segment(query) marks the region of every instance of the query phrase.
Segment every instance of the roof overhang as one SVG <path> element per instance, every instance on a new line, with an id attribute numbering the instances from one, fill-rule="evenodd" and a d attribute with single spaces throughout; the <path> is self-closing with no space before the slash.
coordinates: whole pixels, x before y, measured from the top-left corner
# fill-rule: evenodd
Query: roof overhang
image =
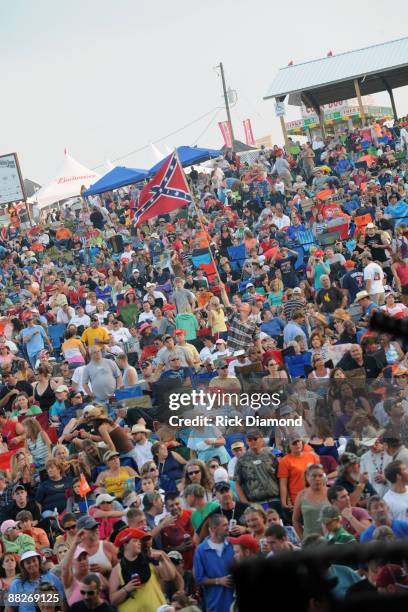
<path id="1" fill-rule="evenodd" d="M 319 106 L 332 102 L 354 98 L 356 95 L 354 80 L 358 78 L 361 95 L 375 94 L 388 89 L 393 89 L 408 85 L 408 64 L 395 69 L 367 75 L 358 75 L 350 79 L 331 83 L 301 91 L 292 92 L 288 92 L 289 96 L 288 103 L 291 105 L 300 106 L 302 102 L 301 97 L 302 93 L 311 93 Z M 264 99 L 268 99 L 275 96 L 268 96 Z"/>

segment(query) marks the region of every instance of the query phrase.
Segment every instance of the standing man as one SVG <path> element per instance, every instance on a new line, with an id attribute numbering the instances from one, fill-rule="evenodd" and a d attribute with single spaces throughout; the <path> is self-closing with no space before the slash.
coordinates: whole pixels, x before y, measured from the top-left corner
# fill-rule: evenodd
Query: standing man
<path id="1" fill-rule="evenodd" d="M 193 293 L 187 289 L 184 288 L 184 281 L 181 277 L 176 277 L 174 282 L 175 286 L 173 293 L 173 300 L 175 304 L 177 309 L 177 313 L 183 312 L 183 308 L 186 304 L 192 307 L 196 306 L 195 305 L 195 297 Z"/>
<path id="2" fill-rule="evenodd" d="M 97 315 L 94 314 L 90 316 L 91 326 L 86 329 L 83 333 L 81 339 L 84 344 L 90 349 L 94 346 L 97 345 L 102 348 L 110 344 L 110 337 L 108 332 L 105 327 L 101 326 L 98 319 Z"/>
<path id="3" fill-rule="evenodd" d="M 38 324 L 38 320 L 34 316 L 30 316 L 27 320 L 27 327 L 20 332 L 21 338 L 25 346 L 31 366 L 34 368 L 36 363 L 38 354 L 45 348 L 45 343 L 48 344 L 50 352 L 53 352 L 53 347 L 50 339 L 49 339 L 42 326 Z"/>
<path id="4" fill-rule="evenodd" d="M 390 462 L 385 469 L 385 477 L 390 484 L 390 488 L 384 496 L 384 500 L 388 505 L 390 516 L 393 519 L 401 520 L 405 521 L 408 520 L 408 491 L 407 487 L 408 481 L 408 467 L 400 460 Z"/>
<path id="5" fill-rule="evenodd" d="M 363 274 L 366 290 L 370 297 L 371 301 L 380 306 L 384 305 L 385 301 L 385 291 L 383 282 L 384 276 L 383 270 L 379 264 L 372 261 L 373 259 L 371 253 L 367 251 L 363 253 L 362 259 L 362 263 L 364 267 Z"/>
<path id="6" fill-rule="evenodd" d="M 90 348 L 91 360 L 84 368 L 82 383 L 85 391 L 91 398 L 103 403 L 107 402 L 114 394 L 115 390 L 123 387 L 122 382 L 122 376 L 117 364 L 113 361 L 102 357 L 102 352 L 99 345 L 95 345 Z M 92 390 L 89 385 L 90 382 Z"/>
<path id="7" fill-rule="evenodd" d="M 272 506 L 280 508 L 279 487 L 277 476 L 278 462 L 277 458 L 272 453 L 271 448 L 265 447 L 265 443 L 261 433 L 258 429 L 250 429 L 247 434 L 247 440 L 249 448 L 242 456 L 237 459 L 234 478 L 237 493 L 241 502 L 246 504 L 255 503 L 267 503 Z"/>
<path id="8" fill-rule="evenodd" d="M 228 522 L 227 518 L 220 514 L 214 514 L 209 519 L 209 536 L 197 547 L 194 559 L 194 574 L 196 583 L 202 587 L 205 609 L 209 612 L 229 612 L 233 599 L 233 584 L 229 569 L 234 557 L 233 547 L 229 542 L 227 538 L 228 534 Z"/>
<path id="9" fill-rule="evenodd" d="M 233 314 L 229 322 L 230 326 L 229 328 L 227 344 L 229 349 L 236 351 L 244 349 L 246 350 L 249 344 L 254 344 L 257 349 L 261 351 L 260 336 L 258 325 L 250 319 L 251 307 L 249 303 L 241 303 L 238 309 L 238 313 Z M 228 298 L 223 288 L 223 297 L 225 293 L 224 302 L 225 303 L 230 306 Z"/>

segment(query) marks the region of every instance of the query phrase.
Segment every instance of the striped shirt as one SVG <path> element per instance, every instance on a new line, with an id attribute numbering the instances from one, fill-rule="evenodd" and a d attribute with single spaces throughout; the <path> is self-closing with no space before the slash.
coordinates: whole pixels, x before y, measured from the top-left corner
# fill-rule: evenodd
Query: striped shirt
<path id="1" fill-rule="evenodd" d="M 242 321 L 239 314 L 234 314 L 230 320 L 230 325 L 227 343 L 229 349 L 234 350 L 247 349 L 249 344 L 251 344 L 259 339 L 259 330 L 257 324 L 249 319 L 246 321 Z"/>
<path id="2" fill-rule="evenodd" d="M 292 314 L 294 310 L 300 310 L 305 313 L 306 313 L 306 308 L 304 302 L 300 300 L 296 299 L 291 299 L 286 302 L 283 303 L 283 309 L 285 318 L 288 322 L 291 318 Z"/>

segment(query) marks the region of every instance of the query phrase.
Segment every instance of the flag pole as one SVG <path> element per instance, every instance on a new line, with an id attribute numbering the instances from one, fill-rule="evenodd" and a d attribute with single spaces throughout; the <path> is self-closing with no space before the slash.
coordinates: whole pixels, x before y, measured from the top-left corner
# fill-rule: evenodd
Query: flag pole
<path id="1" fill-rule="evenodd" d="M 204 234 L 207 234 L 207 230 L 205 229 L 201 218 L 200 211 L 197 206 L 195 199 L 191 191 L 190 187 L 183 169 L 183 174 L 184 174 L 187 187 L 190 194 L 193 205 L 199 222 L 202 230 Z M 222 282 L 218 270 L 217 265 L 212 253 L 210 243 L 208 240 L 208 249 L 211 260 L 214 266 L 215 273 L 217 277 L 218 281 L 220 285 L 220 289 L 222 289 Z M 181 169 L 182 167 L 178 155 L 177 149 L 175 149 L 175 154 L 177 158 L 178 164 L 179 162 Z"/>

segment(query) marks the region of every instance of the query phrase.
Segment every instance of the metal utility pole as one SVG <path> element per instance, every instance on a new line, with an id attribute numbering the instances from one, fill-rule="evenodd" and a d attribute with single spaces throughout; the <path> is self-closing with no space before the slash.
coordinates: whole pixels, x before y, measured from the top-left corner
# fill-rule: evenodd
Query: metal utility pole
<path id="1" fill-rule="evenodd" d="M 234 151 L 234 134 L 231 117 L 229 105 L 228 96 L 225 79 L 224 71 L 222 62 L 219 62 L 221 63 L 217 66 L 220 70 L 222 82 L 224 98 L 227 117 L 231 129 L 232 147 L 232 151 Z"/>

